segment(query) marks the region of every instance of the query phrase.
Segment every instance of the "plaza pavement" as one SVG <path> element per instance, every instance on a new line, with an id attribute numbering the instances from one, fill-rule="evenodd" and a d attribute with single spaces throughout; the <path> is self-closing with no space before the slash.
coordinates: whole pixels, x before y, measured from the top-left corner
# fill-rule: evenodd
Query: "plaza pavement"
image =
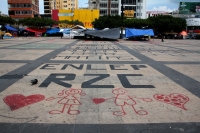
<path id="1" fill-rule="evenodd" d="M 200 133 L 200 40 L 166 40 L 163 42 L 159 39 L 147 41 L 130 41 L 126 40 L 110 41 L 103 41 L 66 39 L 62 39 L 55 37 L 29 37 L 25 38 L 16 38 L 0 40 L 0 132 L 3 133 L 183 133 Z M 30 80 L 38 79 L 37 85 L 31 85 Z"/>

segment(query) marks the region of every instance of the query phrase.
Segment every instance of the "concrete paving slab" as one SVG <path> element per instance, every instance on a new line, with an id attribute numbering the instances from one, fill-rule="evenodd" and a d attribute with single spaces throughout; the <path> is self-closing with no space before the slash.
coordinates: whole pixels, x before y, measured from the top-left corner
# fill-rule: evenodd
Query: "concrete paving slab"
<path id="1" fill-rule="evenodd" d="M 124 40 L 114 41 L 102 41 L 65 39 L 55 38 L 42 38 L 21 38 L 2 41 L 0 60 L 0 69 L 1 73 L 0 78 L 1 87 L 0 100 L 1 98 L 0 111 L 0 123 L 3 133 L 20 132 L 36 132 L 40 133 L 45 132 L 65 132 L 69 133 L 90 132 L 99 132 L 106 133 L 113 132 L 117 133 L 142 132 L 171 132 L 189 132 L 198 133 L 200 120 L 200 93 L 199 56 L 199 50 L 198 40 L 167 40 L 163 43 L 159 40 L 141 42 Z M 33 85 L 29 82 L 33 79 L 38 79 L 38 83 Z M 32 58 L 32 54 L 37 55 Z M 9 41 L 10 45 L 6 46 Z"/>

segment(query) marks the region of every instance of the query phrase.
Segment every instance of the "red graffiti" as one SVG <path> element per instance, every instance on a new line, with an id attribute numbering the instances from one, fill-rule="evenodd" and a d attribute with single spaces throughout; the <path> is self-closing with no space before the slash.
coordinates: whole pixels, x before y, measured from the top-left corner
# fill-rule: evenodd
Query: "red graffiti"
<path id="1" fill-rule="evenodd" d="M 71 88 L 72 89 L 67 90 L 69 89 L 65 89 L 61 91 L 63 92 L 59 93 L 58 94 L 59 97 L 51 97 L 46 99 L 46 101 L 50 101 L 55 99 L 58 98 L 59 100 L 58 99 L 58 104 L 62 104 L 63 105 L 61 110 L 53 110 L 48 113 L 52 114 L 60 114 L 64 112 L 65 108 L 69 108 L 68 109 L 67 113 L 71 115 L 75 115 L 80 113 L 80 111 L 78 110 L 73 110 L 72 108 L 74 107 L 83 104 L 79 101 L 78 97 L 81 96 L 85 96 L 86 94 L 81 91 L 83 90 L 79 89 L 75 89 Z"/>
<path id="2" fill-rule="evenodd" d="M 169 104 L 170 104 L 183 109 L 186 110 L 188 110 L 183 106 L 189 101 L 189 97 L 186 96 L 181 94 L 175 93 L 173 93 L 169 95 L 161 94 L 155 94 L 154 97 L 156 100 Z"/>
<path id="3" fill-rule="evenodd" d="M 102 103 L 108 99 L 100 98 L 93 98 L 92 100 L 95 104 L 99 104 Z"/>
<path id="4" fill-rule="evenodd" d="M 135 105 L 137 104 L 135 100 L 133 99 L 142 99 L 144 101 L 148 102 L 152 102 L 152 99 L 148 98 L 139 98 L 130 96 L 126 93 L 128 93 L 128 91 L 124 89 L 118 88 L 119 89 L 115 89 L 111 92 L 114 94 L 115 94 L 115 103 L 116 105 L 121 107 L 121 111 L 114 111 L 113 114 L 117 116 L 121 116 L 126 115 L 126 113 L 124 109 L 125 104 L 126 105 L 131 106 L 134 112 L 139 115 L 147 115 L 148 113 L 147 111 L 143 110 L 136 110 L 134 106 Z"/>
<path id="5" fill-rule="evenodd" d="M 3 99 L 6 104 L 10 107 L 11 111 L 27 106 L 31 104 L 33 104 L 37 102 L 39 102 L 45 99 L 45 96 L 38 94 L 28 96 L 24 97 L 26 96 L 19 94 L 15 94 L 7 96 Z"/>

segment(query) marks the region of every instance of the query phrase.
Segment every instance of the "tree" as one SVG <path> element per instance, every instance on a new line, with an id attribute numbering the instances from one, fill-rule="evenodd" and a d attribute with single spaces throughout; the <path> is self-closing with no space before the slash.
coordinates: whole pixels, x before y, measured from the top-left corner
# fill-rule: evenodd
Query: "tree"
<path id="1" fill-rule="evenodd" d="M 160 15 L 156 17 L 151 17 L 147 19 L 143 19 L 131 18 L 133 19 L 128 18 L 124 18 L 124 22 L 123 27 L 130 28 L 135 28 L 142 29 L 151 28 L 155 30 L 160 33 L 171 32 L 180 32 L 185 29 L 186 25 L 186 21 L 185 19 L 177 18 L 174 17 L 169 15 Z M 99 18 L 92 22 L 95 28 L 101 29 L 108 28 L 117 28 L 122 26 L 122 20 L 121 16 L 100 16 Z"/>
<path id="2" fill-rule="evenodd" d="M 73 21 L 75 20 L 70 21 L 68 20 L 62 20 L 57 23 L 59 23 L 59 27 L 63 27 L 64 28 L 68 27 L 69 28 L 75 25 L 79 25 L 84 26 L 82 22 L 77 20 Z"/>
<path id="3" fill-rule="evenodd" d="M 16 23 L 16 21 L 10 17 L 8 17 L 0 16 L 0 24 L 3 25 L 9 24 L 12 25 Z"/>
<path id="4" fill-rule="evenodd" d="M 124 22 L 124 27 L 129 28 L 138 28 L 138 29 L 150 27 L 151 25 L 150 21 L 146 19 L 140 19 L 135 18 L 131 19 L 125 19 Z"/>
<path id="5" fill-rule="evenodd" d="M 146 20 L 149 20 L 151 24 L 151 28 L 155 29 L 156 30 L 161 33 L 170 32 L 180 32 L 185 29 L 186 25 L 186 20 L 184 19 L 178 18 L 172 17 L 174 16 L 164 15 L 160 15 L 156 17 L 151 17 Z"/>
<path id="6" fill-rule="evenodd" d="M 20 19 L 18 22 L 18 24 L 27 25 L 25 26 L 33 27 L 37 27 L 37 28 L 45 26 L 53 26 L 51 25 L 56 24 L 56 21 L 52 20 L 53 19 L 41 18 L 26 18 L 24 19 Z"/>
<path id="7" fill-rule="evenodd" d="M 95 28 L 99 29 L 110 28 L 116 28 L 121 27 L 121 21 L 122 23 L 121 18 L 119 15 L 113 16 L 107 15 L 109 16 L 101 16 L 97 19 L 96 19 L 91 23 L 93 24 Z"/>

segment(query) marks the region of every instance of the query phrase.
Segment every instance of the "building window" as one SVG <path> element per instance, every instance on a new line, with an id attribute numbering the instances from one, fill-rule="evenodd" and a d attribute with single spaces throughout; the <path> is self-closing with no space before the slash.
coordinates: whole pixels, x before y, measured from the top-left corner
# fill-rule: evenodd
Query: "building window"
<path id="1" fill-rule="evenodd" d="M 107 3 L 100 3 L 100 8 L 107 8 Z"/>
<path id="2" fill-rule="evenodd" d="M 111 8 L 118 8 L 118 3 L 113 4 L 115 3 L 111 4 Z"/>
<path id="3" fill-rule="evenodd" d="M 129 5 L 136 5 L 136 0 L 124 0 L 124 4 Z"/>
<path id="4" fill-rule="evenodd" d="M 132 10 L 136 11 L 136 6 L 125 6 L 125 10 Z"/>
<path id="5" fill-rule="evenodd" d="M 142 16 L 142 13 L 137 13 L 137 16 Z"/>
<path id="6" fill-rule="evenodd" d="M 118 10 L 111 10 L 111 15 L 118 15 Z"/>
<path id="7" fill-rule="evenodd" d="M 107 14 L 107 10 L 100 10 L 100 14 L 102 15 L 106 15 Z"/>

